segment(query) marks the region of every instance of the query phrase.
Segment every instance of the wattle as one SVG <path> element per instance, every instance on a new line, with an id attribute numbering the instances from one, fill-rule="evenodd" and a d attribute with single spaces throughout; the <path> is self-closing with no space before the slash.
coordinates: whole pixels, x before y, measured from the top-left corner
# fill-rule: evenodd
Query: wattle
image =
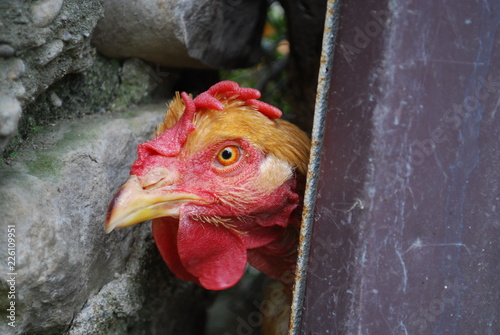
<path id="1" fill-rule="evenodd" d="M 178 277 L 184 280 L 193 281 L 210 290 L 222 290 L 235 285 L 242 278 L 247 262 L 247 249 L 253 249 L 265 246 L 280 238 L 285 230 L 281 227 L 253 227 L 247 231 L 241 232 L 218 225 L 195 220 L 193 216 L 183 215 L 180 220 L 167 217 L 153 220 L 153 235 L 160 253 L 172 272 Z"/>
<path id="2" fill-rule="evenodd" d="M 197 221 L 188 216 L 181 216 L 180 220 L 165 218 L 153 220 L 153 235 L 157 246 L 163 258 L 173 273 L 181 279 L 193 281 L 210 290 L 222 290 L 235 285 L 243 276 L 247 261 L 247 250 L 242 240 L 238 235 L 223 227 Z"/>

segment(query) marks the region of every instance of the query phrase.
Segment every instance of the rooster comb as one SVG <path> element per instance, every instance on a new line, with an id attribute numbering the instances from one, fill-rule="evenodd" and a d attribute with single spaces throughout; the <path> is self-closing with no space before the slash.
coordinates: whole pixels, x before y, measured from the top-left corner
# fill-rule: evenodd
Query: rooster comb
<path id="1" fill-rule="evenodd" d="M 232 81 L 222 81 L 210 87 L 207 91 L 200 94 L 193 100 L 193 104 L 189 104 L 194 110 L 188 111 L 188 103 L 186 100 L 191 98 L 185 93 L 181 95 L 186 105 L 185 113 L 192 114 L 194 115 L 195 110 L 199 108 L 207 108 L 221 111 L 224 109 L 224 105 L 216 97 L 228 99 L 233 97 L 246 102 L 246 104 L 256 107 L 259 112 L 271 119 L 280 118 L 282 114 L 281 110 L 269 104 L 258 100 L 262 96 L 259 90 L 251 88 L 245 88 L 241 87 L 236 83 Z"/>

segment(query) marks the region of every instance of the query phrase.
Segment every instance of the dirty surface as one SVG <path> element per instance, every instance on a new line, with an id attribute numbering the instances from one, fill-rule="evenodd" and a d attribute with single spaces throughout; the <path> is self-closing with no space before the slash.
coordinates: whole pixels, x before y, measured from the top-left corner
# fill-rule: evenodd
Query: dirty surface
<path id="1" fill-rule="evenodd" d="M 302 321 L 302 334 L 473 334 L 500 334 L 499 314 L 500 200 L 500 118 L 498 114 L 500 95 L 500 10 L 493 1 L 463 1 L 460 6 L 450 6 L 444 1 L 422 2 L 358 0 L 342 3 L 340 26 L 336 43 L 322 155 L 318 175 L 318 187 Z"/>

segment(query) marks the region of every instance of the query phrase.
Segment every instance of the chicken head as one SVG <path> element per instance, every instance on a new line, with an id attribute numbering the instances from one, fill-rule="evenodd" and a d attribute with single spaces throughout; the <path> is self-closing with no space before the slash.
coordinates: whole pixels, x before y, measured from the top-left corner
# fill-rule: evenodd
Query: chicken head
<path id="1" fill-rule="evenodd" d="M 107 232 L 152 219 L 152 232 L 159 251 L 173 273 L 181 279 L 193 281 L 208 289 L 219 290 L 234 286 L 243 275 L 247 262 L 276 280 L 287 270 L 293 269 L 295 262 L 303 186 L 309 151 L 309 138 L 294 125 L 280 119 L 280 110 L 259 100 L 260 92 L 254 89 L 239 87 L 235 82 L 223 81 L 193 99 L 186 93 L 178 94 L 171 103 L 164 121 L 158 126 L 155 139 L 138 145 L 138 157 L 130 171 L 130 178 L 117 192 L 110 203 L 105 225 Z"/>

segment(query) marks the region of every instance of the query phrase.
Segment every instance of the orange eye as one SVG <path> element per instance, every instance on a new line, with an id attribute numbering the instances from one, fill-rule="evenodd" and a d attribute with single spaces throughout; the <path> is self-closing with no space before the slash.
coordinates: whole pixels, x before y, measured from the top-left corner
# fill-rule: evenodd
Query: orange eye
<path id="1" fill-rule="evenodd" d="M 240 150 L 237 146 L 233 145 L 232 145 L 225 147 L 221 150 L 219 152 L 216 157 L 218 163 L 224 166 L 228 166 L 233 164 L 237 162 L 239 160 L 240 154 Z"/>

